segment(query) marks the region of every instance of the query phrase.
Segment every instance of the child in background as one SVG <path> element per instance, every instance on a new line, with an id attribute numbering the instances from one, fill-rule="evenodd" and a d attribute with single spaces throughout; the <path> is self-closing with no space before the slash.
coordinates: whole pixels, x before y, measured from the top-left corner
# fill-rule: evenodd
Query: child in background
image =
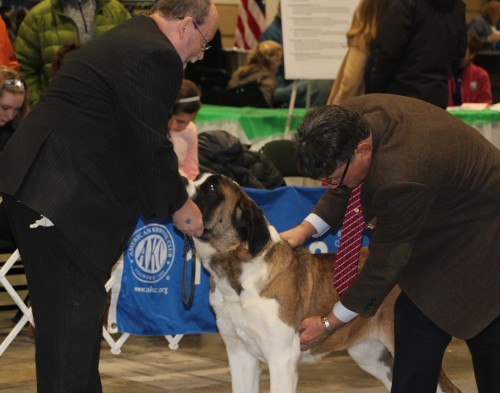
<path id="1" fill-rule="evenodd" d="M 6 66 L 0 66 L 0 152 L 5 146 L 17 127 L 20 121 L 28 111 L 27 96 L 27 90 L 25 82 L 21 79 L 19 73 L 15 70 Z"/>
<path id="2" fill-rule="evenodd" d="M 474 33 L 469 32 L 466 52 L 459 67 L 449 79 L 448 82 L 449 89 L 448 106 L 459 106 L 465 103 L 481 103 L 492 104 L 492 95 L 490 79 L 487 71 L 473 63 L 473 61 L 480 49 L 481 42 L 478 36 Z"/>
<path id="3" fill-rule="evenodd" d="M 196 117 L 201 107 L 200 92 L 194 83 L 184 78 L 180 91 L 174 106 L 173 113 L 168 122 L 168 132 L 167 136 L 173 144 L 179 163 L 179 171 L 181 175 L 189 179 L 194 180 L 199 173 L 198 142 L 197 130 L 193 121 Z"/>

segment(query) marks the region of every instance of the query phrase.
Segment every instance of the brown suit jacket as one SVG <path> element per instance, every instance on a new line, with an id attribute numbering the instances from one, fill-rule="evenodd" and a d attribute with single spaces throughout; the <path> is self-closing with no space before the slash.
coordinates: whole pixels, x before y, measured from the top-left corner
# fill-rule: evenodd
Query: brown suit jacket
<path id="1" fill-rule="evenodd" d="M 474 129 L 443 110 L 419 100 L 392 95 L 372 94 L 349 99 L 344 105 L 362 115 L 369 125 L 373 138 L 373 157 L 371 167 L 363 186 L 362 203 L 367 221 L 377 216 L 377 225 L 369 246 L 370 254 L 363 270 L 343 296 L 342 304 L 366 317 L 373 315 L 385 296 L 396 283 L 428 317 L 444 330 L 457 337 L 466 339 L 475 336 L 500 314 L 500 151 L 485 139 Z M 344 190 L 328 190 L 313 211 L 334 227 L 340 225 L 349 193 Z"/>

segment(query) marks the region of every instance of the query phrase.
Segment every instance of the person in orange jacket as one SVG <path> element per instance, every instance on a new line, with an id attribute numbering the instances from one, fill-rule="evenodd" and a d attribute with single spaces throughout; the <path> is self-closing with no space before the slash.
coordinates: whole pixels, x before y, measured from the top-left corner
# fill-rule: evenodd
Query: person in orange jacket
<path id="1" fill-rule="evenodd" d="M 4 65 L 15 70 L 19 70 L 19 64 L 16 58 L 8 33 L 6 25 L 3 19 L 0 17 L 0 65 Z"/>

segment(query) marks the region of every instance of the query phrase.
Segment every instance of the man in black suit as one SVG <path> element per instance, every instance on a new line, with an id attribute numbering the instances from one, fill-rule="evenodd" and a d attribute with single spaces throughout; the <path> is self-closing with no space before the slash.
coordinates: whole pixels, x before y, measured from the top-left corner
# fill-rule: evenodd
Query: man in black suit
<path id="1" fill-rule="evenodd" d="M 187 63 L 202 59 L 218 26 L 218 14 L 212 0 L 159 0 L 147 16 L 137 16 L 80 48 L 60 70 L 37 106 L 22 123 L 0 156 L 0 191 L 11 230 L 24 262 L 36 326 L 36 355 L 38 392 L 102 392 L 98 369 L 101 335 L 101 319 L 106 298 L 104 286 L 109 268 L 119 258 L 140 213 L 147 218 L 171 216 L 176 227 L 187 235 L 199 235 L 204 231 L 200 210 L 188 197 L 178 171 L 178 164 L 173 147 L 164 134 L 183 76 L 183 68 Z"/>

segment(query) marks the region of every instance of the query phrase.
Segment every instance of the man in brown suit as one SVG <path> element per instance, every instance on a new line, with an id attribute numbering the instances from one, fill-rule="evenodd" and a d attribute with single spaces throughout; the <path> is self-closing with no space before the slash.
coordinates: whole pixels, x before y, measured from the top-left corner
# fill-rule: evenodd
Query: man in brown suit
<path id="1" fill-rule="evenodd" d="M 309 237 L 341 224 L 351 189 L 362 183 L 361 201 L 366 222 L 376 217 L 377 223 L 369 246 L 370 254 L 363 269 L 328 316 L 329 324 L 336 330 L 357 316 L 368 317 L 373 315 L 384 298 L 396 283 L 403 289 L 395 307 L 395 360 L 392 392 L 435 392 L 444 351 L 453 336 L 466 340 L 471 353 L 479 392 L 500 392 L 500 151 L 473 129 L 445 111 L 420 100 L 392 95 L 372 94 L 349 99 L 343 107 L 327 106 L 310 111 L 296 133 L 299 162 L 308 176 L 329 180 L 329 188 L 305 221 L 281 235 L 293 245 L 300 245 Z M 304 320 L 301 326 L 301 348 L 305 350 L 321 342 L 327 334 L 318 315 Z"/>

